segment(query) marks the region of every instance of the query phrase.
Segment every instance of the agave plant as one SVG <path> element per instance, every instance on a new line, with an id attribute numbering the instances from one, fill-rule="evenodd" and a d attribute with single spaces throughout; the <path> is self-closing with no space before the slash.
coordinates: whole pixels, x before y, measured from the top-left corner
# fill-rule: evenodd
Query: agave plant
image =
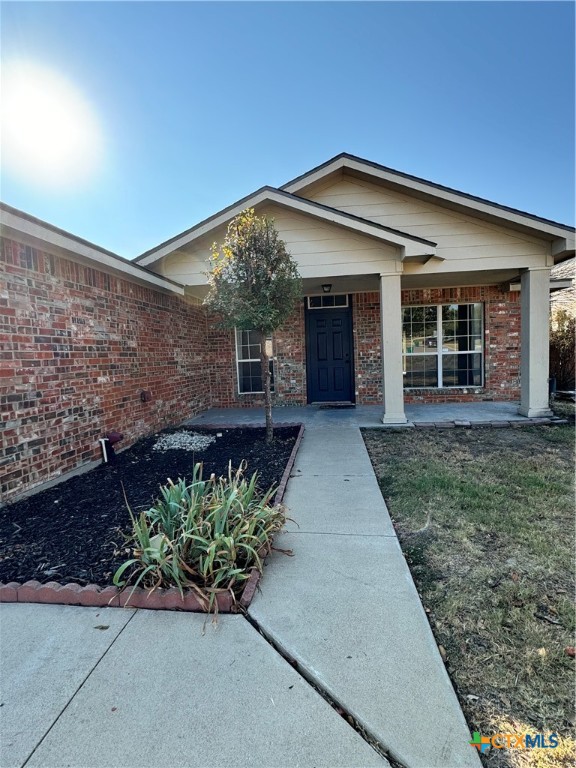
<path id="1" fill-rule="evenodd" d="M 184 589 L 194 589 L 206 611 L 215 608 L 217 592 L 227 591 L 234 595 L 248 577 L 253 566 L 262 571 L 262 557 L 271 547 L 273 537 L 283 526 L 285 519 L 283 506 L 273 504 L 274 486 L 264 493 L 258 491 L 257 472 L 248 480 L 244 477 L 246 463 L 242 462 L 237 471 L 229 464 L 227 477 L 203 479 L 203 467 L 201 463 L 194 464 L 191 482 L 181 479 L 175 483 L 170 479 L 160 490 L 161 495 L 150 509 L 135 516 L 128 506 L 133 527 L 128 539 L 134 555 L 119 567 L 113 578 L 114 584 L 122 587 L 131 583 L 149 588 L 176 587 L 183 593 Z"/>

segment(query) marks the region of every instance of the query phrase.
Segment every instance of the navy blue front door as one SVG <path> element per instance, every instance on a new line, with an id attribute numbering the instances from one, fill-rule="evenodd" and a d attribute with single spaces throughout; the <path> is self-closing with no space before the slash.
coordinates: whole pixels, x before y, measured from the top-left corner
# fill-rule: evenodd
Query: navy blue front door
<path id="1" fill-rule="evenodd" d="M 308 378 L 308 402 L 352 402 L 354 398 L 353 375 L 352 331 L 351 312 L 350 307 L 339 309 L 320 309 L 306 310 L 306 335 Z"/>

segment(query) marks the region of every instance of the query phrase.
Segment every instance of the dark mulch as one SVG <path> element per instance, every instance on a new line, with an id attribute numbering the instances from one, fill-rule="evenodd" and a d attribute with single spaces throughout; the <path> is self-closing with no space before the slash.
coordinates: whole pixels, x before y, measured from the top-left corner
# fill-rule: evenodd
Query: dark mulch
<path id="1" fill-rule="evenodd" d="M 43 583 L 51 581 L 106 585 L 111 584 L 114 572 L 127 558 L 127 554 L 114 554 L 126 543 L 121 532 L 130 529 L 130 521 L 123 494 L 122 484 L 133 513 L 149 508 L 159 493 L 159 486 L 170 478 L 189 477 L 194 462 L 204 462 L 204 477 L 227 475 L 229 460 L 235 469 L 243 459 L 247 461 L 247 475 L 259 471 L 259 487 L 264 490 L 280 482 L 298 433 L 298 427 L 277 427 L 272 445 L 265 445 L 265 429 L 255 428 L 218 429 L 192 428 L 188 431 L 203 434 L 223 433 L 221 437 L 201 452 L 174 449 L 164 452 L 151 450 L 159 435 L 142 439 L 130 448 L 118 454 L 114 463 L 104 465 L 0 509 L 0 582 L 37 580 Z M 164 430 L 161 435 L 181 430 L 181 428 Z"/>

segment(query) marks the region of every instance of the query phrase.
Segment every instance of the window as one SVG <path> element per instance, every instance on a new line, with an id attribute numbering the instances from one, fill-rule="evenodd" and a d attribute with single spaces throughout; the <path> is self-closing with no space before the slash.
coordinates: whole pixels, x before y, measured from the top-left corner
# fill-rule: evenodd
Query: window
<path id="1" fill-rule="evenodd" d="M 316 309 L 338 307 L 348 307 L 348 294 L 321 294 L 323 295 L 307 296 L 307 303 L 308 309 Z"/>
<path id="2" fill-rule="evenodd" d="M 483 342 L 482 303 L 471 304 L 455 304 L 436 306 L 405 307 L 402 311 L 403 331 L 404 388 L 431 387 L 445 388 L 452 387 L 483 386 Z"/>
<path id="3" fill-rule="evenodd" d="M 260 356 L 261 350 L 261 334 L 253 330 L 236 330 L 236 351 L 238 382 L 238 390 L 239 394 L 254 393 L 263 393 L 263 387 Z M 269 346 L 271 381 L 271 391 L 274 391 L 274 372 L 272 356 L 272 338 L 267 338 L 266 342 Z"/>

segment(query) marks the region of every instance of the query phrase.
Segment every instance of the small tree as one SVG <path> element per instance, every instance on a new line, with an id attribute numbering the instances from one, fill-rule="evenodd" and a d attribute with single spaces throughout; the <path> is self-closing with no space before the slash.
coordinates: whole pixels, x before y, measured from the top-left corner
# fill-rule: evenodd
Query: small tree
<path id="1" fill-rule="evenodd" d="M 279 237 L 272 218 L 256 216 L 254 209 L 247 209 L 230 221 L 224 243 L 212 245 L 211 269 L 208 273 L 209 292 L 204 303 L 221 317 L 221 327 L 258 331 L 261 336 L 261 352 L 260 356 L 265 405 L 266 431 L 266 441 L 270 442 L 273 438 L 270 365 L 266 339 L 287 320 L 302 292 L 301 282 L 296 263 L 287 251 L 285 243 Z"/>

